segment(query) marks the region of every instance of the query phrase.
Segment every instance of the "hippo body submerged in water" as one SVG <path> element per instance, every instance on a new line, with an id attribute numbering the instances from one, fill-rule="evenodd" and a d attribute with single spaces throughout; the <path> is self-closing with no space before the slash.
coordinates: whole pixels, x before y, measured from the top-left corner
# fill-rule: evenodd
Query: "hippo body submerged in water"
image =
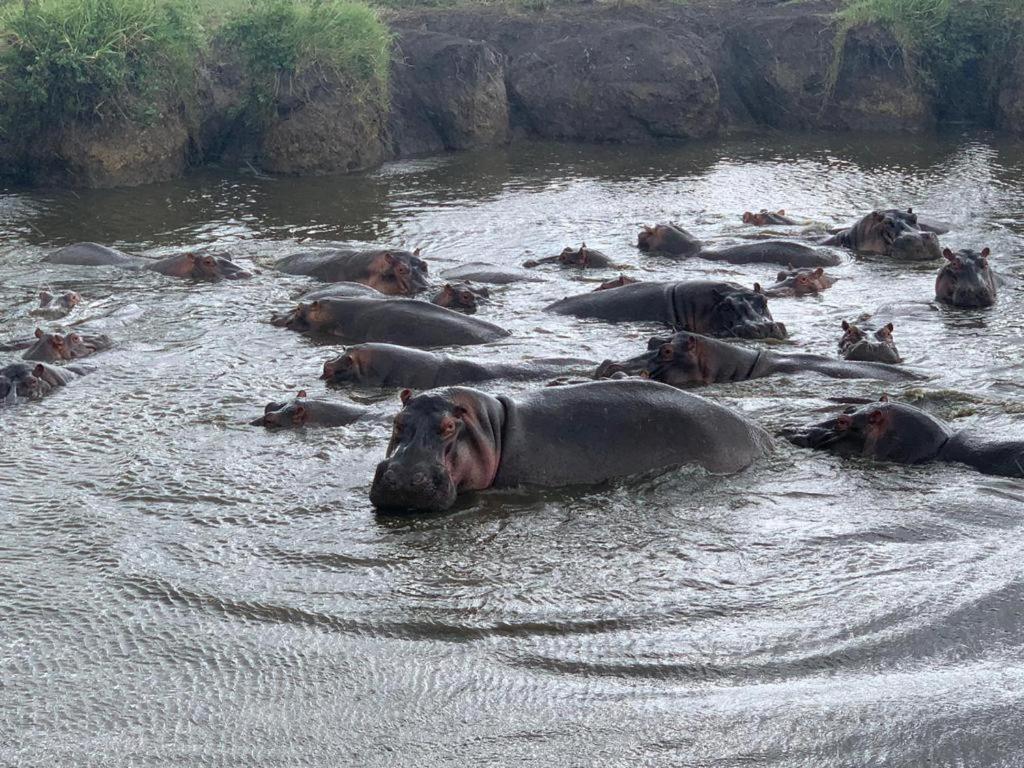
<path id="1" fill-rule="evenodd" d="M 39 400 L 57 389 L 70 383 L 79 376 L 87 374 L 90 369 L 79 366 L 56 367 L 43 362 L 18 362 L 0 368 L 0 404 L 7 405 L 13 404 L 17 398 L 32 400 Z"/>
<path id="2" fill-rule="evenodd" d="M 597 369 L 596 378 L 606 377 L 621 372 L 643 376 L 676 387 L 687 387 L 749 380 L 773 375 L 809 372 L 840 379 L 872 378 L 888 381 L 905 381 L 921 377 L 892 366 L 873 363 L 855 363 L 841 362 L 822 356 L 806 354 L 778 354 L 771 351 L 746 347 L 688 332 L 680 332 L 669 338 L 652 338 L 648 344 L 648 352 L 621 362 L 606 361 Z"/>
<path id="3" fill-rule="evenodd" d="M 845 360 L 896 364 L 901 363 L 902 359 L 894 342 L 893 334 L 895 326 L 891 322 L 874 331 L 862 328 L 843 320 L 842 325 L 843 334 L 839 342 L 839 353 Z"/>
<path id="4" fill-rule="evenodd" d="M 553 263 L 564 267 L 601 269 L 615 267 L 610 257 L 599 251 L 587 247 L 584 242 L 578 250 L 567 247 L 558 255 L 525 262 L 523 266 L 527 268 L 532 268 L 545 264 Z"/>
<path id="5" fill-rule="evenodd" d="M 838 265 L 841 258 L 825 249 L 812 247 L 805 244 L 780 240 L 766 240 L 711 249 L 704 246 L 701 241 L 679 227 L 669 224 L 659 224 L 653 227 L 645 227 L 638 235 L 637 246 L 640 250 L 679 258 L 699 258 L 736 264 L 771 263 L 800 268 L 812 268 Z"/>
<path id="6" fill-rule="evenodd" d="M 555 313 L 600 319 L 610 322 L 639 321 L 659 322 L 676 329 L 713 336 L 729 336 L 749 338 L 786 338 L 785 326 L 773 320 L 764 295 L 757 290 L 750 290 L 733 283 L 709 281 L 683 282 L 640 282 L 616 288 L 569 297 L 549 305 L 546 309 Z"/>
<path id="7" fill-rule="evenodd" d="M 520 269 L 503 267 L 499 265 L 483 262 L 470 262 L 449 268 L 440 273 L 441 277 L 447 280 L 476 282 L 497 285 L 504 285 L 522 282 L 542 282 L 543 278 L 538 277 Z"/>
<path id="8" fill-rule="evenodd" d="M 71 333 L 64 335 L 45 332 L 37 328 L 35 334 L 36 341 L 23 353 L 23 359 L 44 362 L 52 362 L 65 361 L 83 358 L 100 351 L 108 349 L 112 346 L 112 341 L 108 336 L 101 334 L 94 335 Z"/>
<path id="9" fill-rule="evenodd" d="M 898 259 L 919 261 L 937 259 L 942 255 L 936 233 L 918 228 L 916 214 L 895 210 L 875 210 L 850 227 L 842 230 L 820 244 L 839 246 L 858 252 L 882 255 Z"/>
<path id="10" fill-rule="evenodd" d="M 476 314 L 478 307 L 478 302 L 489 298 L 491 292 L 485 287 L 474 286 L 467 283 L 446 283 L 429 297 L 430 303 L 467 314 Z M 341 282 L 329 286 L 311 291 L 302 295 L 300 301 L 305 302 L 327 298 L 350 298 L 359 297 L 364 298 L 389 299 L 390 297 L 365 284 L 349 282 Z"/>
<path id="11" fill-rule="evenodd" d="M 413 296 L 427 289 L 427 264 L 419 256 L 419 250 L 411 252 L 399 250 L 373 250 L 327 249 L 318 251 L 294 254 L 278 261 L 275 265 L 276 270 L 289 274 L 310 276 L 326 282 L 352 282 L 367 285 L 388 296 Z"/>
<path id="12" fill-rule="evenodd" d="M 435 387 L 474 383 L 499 379 L 522 381 L 543 379 L 585 369 L 592 362 L 572 359 L 533 360 L 515 364 L 485 363 L 389 344 L 368 343 L 351 347 L 343 354 L 325 363 L 322 378 L 332 383 L 350 383 L 363 386 L 386 387 L 408 387 L 418 389 L 431 389 Z"/>
<path id="13" fill-rule="evenodd" d="M 799 224 L 797 221 L 787 216 L 785 210 L 780 210 L 773 212 L 766 209 L 762 209 L 756 213 L 748 211 L 744 212 L 742 219 L 743 223 L 756 226 L 787 226 Z"/>
<path id="14" fill-rule="evenodd" d="M 462 492 L 527 485 L 549 487 L 600 483 L 607 480 L 685 465 L 697 465 L 717 474 L 739 471 L 770 451 L 770 438 L 762 429 L 734 412 L 704 399 L 651 381 L 601 381 L 537 390 L 516 399 L 492 396 L 471 388 L 453 387 L 414 396 L 405 389 L 386 458 L 377 466 L 369 500 L 380 509 L 438 511 L 450 508 Z"/>
<path id="15" fill-rule="evenodd" d="M 396 298 L 385 301 L 367 298 L 344 298 L 340 299 L 322 299 L 301 303 L 291 311 L 273 316 L 272 321 L 274 325 L 305 333 L 339 337 L 348 343 L 381 342 L 416 347 L 433 347 L 455 345 L 482 344 L 507 337 L 511 333 L 500 327 L 423 301 Z"/>
<path id="16" fill-rule="evenodd" d="M 948 305 L 964 308 L 980 308 L 992 306 L 996 299 L 996 278 L 989 265 L 990 249 L 986 247 L 979 253 L 965 249 L 954 253 L 948 248 L 942 252 L 947 261 L 940 270 L 936 279 L 935 291 L 937 300 Z"/>
<path id="17" fill-rule="evenodd" d="M 775 284 L 764 288 L 764 294 L 769 297 L 797 297 L 817 294 L 831 287 L 837 280 L 825 273 L 823 268 L 819 267 L 815 269 L 796 269 L 778 272 Z"/>
<path id="18" fill-rule="evenodd" d="M 307 398 L 306 391 L 300 391 L 296 397 L 289 401 L 268 403 L 265 407 L 263 416 L 251 422 L 251 426 L 263 426 L 269 428 L 298 428 L 311 426 L 330 427 L 348 425 L 360 419 L 368 413 L 368 409 L 356 405 L 311 399 Z"/>
<path id="19" fill-rule="evenodd" d="M 826 450 L 845 456 L 861 456 L 877 460 L 906 464 L 919 464 L 934 461 L 959 462 L 973 467 L 983 473 L 1013 477 L 1024 477 L 1024 440 L 986 440 L 970 432 L 957 432 L 925 411 L 906 404 L 884 400 L 844 411 L 840 416 L 810 426 L 786 428 L 782 433 L 789 441 L 801 447 Z"/>
<path id="20" fill-rule="evenodd" d="M 39 306 L 29 311 L 29 315 L 54 320 L 65 317 L 81 303 L 81 297 L 76 291 L 68 291 L 57 296 L 49 291 L 42 291 L 39 295 Z"/>
<path id="21" fill-rule="evenodd" d="M 61 248 L 43 258 L 46 263 L 88 266 L 116 266 L 149 270 L 173 277 L 213 281 L 250 278 L 252 274 L 225 258 L 211 255 L 188 252 L 156 260 L 147 259 L 122 252 L 96 243 L 83 242 Z"/>

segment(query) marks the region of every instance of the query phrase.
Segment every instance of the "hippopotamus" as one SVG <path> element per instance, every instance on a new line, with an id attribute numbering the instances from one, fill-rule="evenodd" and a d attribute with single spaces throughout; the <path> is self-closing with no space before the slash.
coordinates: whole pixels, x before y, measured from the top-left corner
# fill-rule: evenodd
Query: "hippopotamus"
<path id="1" fill-rule="evenodd" d="M 117 266 L 149 270 L 173 277 L 213 281 L 250 278 L 252 274 L 225 258 L 208 254 L 200 254 L 189 252 L 166 257 L 155 261 L 132 255 L 95 243 L 85 242 L 63 247 L 43 258 L 45 262 L 59 264 L 89 266 Z"/>
<path id="2" fill-rule="evenodd" d="M 467 281 L 499 285 L 511 284 L 518 282 L 542 282 L 543 279 L 522 270 L 513 268 L 512 269 L 484 262 L 471 262 L 447 269 L 440 273 L 441 277 L 448 280 Z"/>
<path id="3" fill-rule="evenodd" d="M 634 321 L 660 322 L 673 328 L 713 336 L 731 336 L 747 338 L 786 338 L 786 330 L 784 325 L 773 320 L 765 297 L 756 283 L 752 291 L 734 283 L 711 281 L 690 281 L 686 282 L 640 282 L 607 290 L 569 297 L 549 305 L 546 310 L 561 314 L 595 318 L 611 322 Z"/>
<path id="4" fill-rule="evenodd" d="M 537 267 L 542 264 L 555 263 L 565 267 L 588 268 L 610 268 L 614 266 L 611 258 L 599 251 L 588 248 L 584 242 L 580 248 L 575 250 L 568 246 L 558 255 L 524 262 L 523 266 L 527 268 Z"/>
<path id="5" fill-rule="evenodd" d="M 601 283 L 594 291 L 606 290 L 623 286 L 639 282 L 637 279 L 620 274 L 619 277 Z"/>
<path id="6" fill-rule="evenodd" d="M 479 344 L 490 342 L 509 336 L 510 332 L 500 327 L 427 302 L 410 299 L 381 300 L 366 298 L 342 298 L 338 299 L 322 299 L 300 303 L 288 313 L 274 315 L 271 322 L 275 325 L 304 333 L 337 336 L 349 343 L 381 342 L 420 347 Z"/>
<path id="7" fill-rule="evenodd" d="M 475 383 L 497 379 L 522 380 L 542 379 L 565 374 L 571 368 L 581 369 L 594 363 L 585 360 L 565 359 L 539 359 L 517 364 L 485 363 L 388 344 L 367 343 L 350 347 L 341 355 L 324 363 L 322 378 L 332 383 L 350 383 L 366 386 L 389 387 L 408 387 L 426 389 L 456 384 Z"/>
<path id="8" fill-rule="evenodd" d="M 39 306 L 31 310 L 28 314 L 53 320 L 62 318 L 68 315 L 75 307 L 81 303 L 81 297 L 76 291 L 69 291 L 57 296 L 45 290 L 39 293 Z"/>
<path id="9" fill-rule="evenodd" d="M 263 416 L 249 423 L 253 426 L 262 426 L 270 428 L 296 428 L 310 426 L 319 426 L 330 427 L 347 425 L 361 418 L 368 413 L 368 409 L 355 405 L 308 399 L 305 390 L 300 390 L 294 399 L 283 402 L 271 402 L 266 405 Z"/>
<path id="10" fill-rule="evenodd" d="M 758 226 L 776 226 L 795 225 L 799 223 L 793 219 L 786 216 L 785 210 L 781 209 L 776 212 L 772 212 L 762 208 L 761 211 L 756 213 L 747 211 L 743 213 L 742 219 L 743 223 Z"/>
<path id="11" fill-rule="evenodd" d="M 23 354 L 23 359 L 45 362 L 79 359 L 112 347 L 112 341 L 107 335 L 84 335 L 73 332 L 66 335 L 47 333 L 38 327 L 35 332 L 36 342 L 29 347 Z"/>
<path id="12" fill-rule="evenodd" d="M 489 298 L 490 294 L 488 288 L 473 286 L 468 283 L 445 283 L 430 299 L 431 303 L 467 314 L 475 314 L 478 307 L 478 300 Z M 391 297 L 365 284 L 350 282 L 339 282 L 323 288 L 314 290 L 302 295 L 299 301 L 309 301 L 326 298 L 345 298 L 360 297 L 380 299 L 387 299 Z"/>
<path id="13" fill-rule="evenodd" d="M 948 260 L 941 268 L 936 279 L 935 289 L 937 301 L 961 308 L 980 308 L 994 305 L 996 298 L 996 279 L 989 265 L 990 249 L 986 247 L 979 253 L 966 249 L 960 250 L 954 254 L 950 249 L 944 249 L 942 254 Z"/>
<path id="14" fill-rule="evenodd" d="M 761 378 L 776 374 L 810 372 L 840 379 L 871 378 L 889 381 L 902 381 L 921 378 L 894 366 L 872 363 L 850 363 L 810 354 L 778 354 L 768 350 L 745 347 L 685 331 L 668 338 L 652 338 L 648 343 L 648 352 L 622 362 L 605 361 L 597 370 L 595 378 L 608 377 L 620 372 L 639 375 L 677 387 L 699 386 Z"/>
<path id="15" fill-rule="evenodd" d="M 828 289 L 836 282 L 836 278 L 825 273 L 822 267 L 814 269 L 795 269 L 781 271 L 777 274 L 776 283 L 763 289 L 765 296 L 772 297 L 798 297 L 810 294 L 816 294 Z"/>
<path id="16" fill-rule="evenodd" d="M 893 339 L 894 326 L 891 322 L 874 331 L 863 329 L 844 320 L 841 325 L 843 334 L 839 342 L 839 350 L 842 357 L 848 360 L 895 364 L 903 362 Z"/>
<path id="17" fill-rule="evenodd" d="M 894 210 L 887 211 L 877 210 L 868 214 L 851 227 L 841 230 L 820 244 L 845 247 L 855 251 L 878 254 L 904 260 L 928 260 L 940 258 L 941 253 L 936 233 L 918 229 L 911 221 L 916 222 L 916 215 Z"/>
<path id="18" fill-rule="evenodd" d="M 0 393 L 0 398 L 9 404 L 17 397 L 33 400 L 38 400 L 90 371 L 86 368 L 78 366 L 55 367 L 43 362 L 16 362 L 0 369 L 0 378 L 3 382 L 4 393 Z M 12 389 L 15 394 L 11 396 Z"/>
<path id="19" fill-rule="evenodd" d="M 1024 476 L 1024 440 L 989 440 L 967 431 L 954 432 L 949 426 L 919 408 L 884 398 L 878 402 L 846 409 L 841 415 L 810 426 L 785 428 L 781 434 L 797 446 L 826 450 L 845 456 L 861 456 L 877 460 L 905 464 L 920 464 L 934 461 L 957 462 L 969 465 L 983 473 L 1019 478 Z"/>
<path id="20" fill-rule="evenodd" d="M 377 467 L 369 495 L 374 506 L 387 510 L 441 511 L 451 507 L 460 493 L 525 485 L 549 487 L 602 483 L 607 480 L 685 465 L 696 465 L 714 473 L 735 473 L 771 451 L 771 439 L 760 427 L 720 405 L 661 384 L 642 380 L 594 382 L 532 391 L 519 398 L 495 397 L 472 388 L 452 387 L 414 395 L 408 390 L 401 391 L 402 408 L 397 417 L 385 458 Z"/>
<path id="21" fill-rule="evenodd" d="M 275 269 L 290 274 L 311 276 L 326 282 L 353 282 L 368 285 L 387 295 L 394 296 L 412 296 L 427 289 L 427 264 L 419 256 L 419 249 L 412 252 L 397 250 L 372 250 L 326 249 L 317 251 L 294 254 L 277 261 Z"/>
<path id="22" fill-rule="evenodd" d="M 826 250 L 795 242 L 779 240 L 766 240 L 723 247 L 715 249 L 705 248 L 701 241 L 675 225 L 658 224 L 654 227 L 646 227 L 639 233 L 637 245 L 640 250 L 683 258 L 693 257 L 736 264 L 767 263 L 776 263 L 793 267 L 808 268 L 839 265 L 840 260 L 837 255 Z"/>

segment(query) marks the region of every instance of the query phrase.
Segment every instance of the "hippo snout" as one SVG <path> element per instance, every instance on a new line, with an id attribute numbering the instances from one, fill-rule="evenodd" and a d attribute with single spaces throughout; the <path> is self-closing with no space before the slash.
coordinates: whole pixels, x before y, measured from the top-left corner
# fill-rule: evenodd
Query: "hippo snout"
<path id="1" fill-rule="evenodd" d="M 787 330 L 784 324 L 780 322 L 770 322 L 772 323 L 744 324 L 733 329 L 734 335 L 740 338 L 760 339 L 771 338 L 782 340 L 788 337 Z"/>
<path id="2" fill-rule="evenodd" d="M 385 460 L 378 465 L 370 492 L 371 503 L 378 508 L 393 511 L 442 511 L 451 507 L 455 502 L 457 491 L 447 471 L 439 464 L 420 463 L 407 467 L 392 460 Z"/>

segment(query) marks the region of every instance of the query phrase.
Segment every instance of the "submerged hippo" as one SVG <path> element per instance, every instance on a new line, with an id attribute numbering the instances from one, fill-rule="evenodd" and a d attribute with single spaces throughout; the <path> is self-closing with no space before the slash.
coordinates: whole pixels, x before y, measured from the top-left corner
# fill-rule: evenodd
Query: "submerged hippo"
<path id="1" fill-rule="evenodd" d="M 620 274 L 618 277 L 604 282 L 593 290 L 596 291 L 607 290 L 639 282 L 637 279 Z"/>
<path id="2" fill-rule="evenodd" d="M 249 423 L 253 426 L 263 426 L 269 428 L 295 428 L 311 426 L 319 426 L 330 427 L 347 425 L 361 418 L 368 413 L 368 409 L 355 405 L 308 399 L 305 390 L 299 392 L 291 401 L 267 403 L 263 416 Z"/>
<path id="3" fill-rule="evenodd" d="M 936 299 L 941 302 L 963 308 L 980 308 L 994 305 L 996 298 L 996 280 L 989 264 L 990 249 L 986 247 L 979 253 L 965 249 L 953 253 L 950 249 L 944 249 L 942 253 L 947 260 L 938 273 L 935 287 Z"/>
<path id="4" fill-rule="evenodd" d="M 29 311 L 30 315 L 53 320 L 65 317 L 77 306 L 81 303 L 81 297 L 76 291 L 68 291 L 58 296 L 45 290 L 39 293 L 39 306 Z"/>
<path id="5" fill-rule="evenodd" d="M 918 229 L 916 225 L 916 217 L 911 214 L 894 210 L 885 211 L 877 210 L 868 214 L 852 226 L 839 232 L 822 242 L 823 245 L 834 245 L 865 253 L 873 253 L 903 260 L 927 260 L 940 258 L 941 252 L 936 234 Z"/>
<path id="6" fill-rule="evenodd" d="M 132 255 L 95 243 L 85 242 L 63 247 L 43 258 L 45 262 L 57 264 L 92 266 L 118 266 L 143 269 L 158 272 L 167 276 L 200 280 L 218 281 L 224 279 L 247 279 L 253 275 L 224 257 L 188 252 L 167 257 L 156 261 Z"/>
<path id="7" fill-rule="evenodd" d="M 771 450 L 770 437 L 759 427 L 730 410 L 699 397 L 654 382 L 629 380 L 595 382 L 533 391 L 517 399 L 492 396 L 471 388 L 453 387 L 413 396 L 407 389 L 402 392 L 403 407 L 395 419 L 394 432 L 384 460 L 377 467 L 370 492 L 370 501 L 381 509 L 438 511 L 450 508 L 460 493 L 523 485 L 552 487 L 599 483 L 606 480 L 684 465 L 698 465 L 713 473 L 732 473 L 744 468 Z"/>
<path id="8" fill-rule="evenodd" d="M 766 240 L 723 247 L 715 249 L 706 248 L 698 239 L 675 225 L 660 224 L 653 227 L 646 227 L 639 233 L 637 245 L 640 250 L 683 258 L 693 257 L 736 264 L 774 263 L 801 268 L 835 266 L 840 263 L 840 257 L 822 248 L 817 248 L 794 242 L 779 240 Z"/>
<path id="9" fill-rule="evenodd" d="M 810 294 L 817 294 L 833 286 L 837 279 L 825 273 L 823 268 L 819 267 L 815 269 L 795 269 L 781 271 L 777 274 L 776 283 L 764 289 L 764 295 L 771 297 L 798 297 Z"/>
<path id="10" fill-rule="evenodd" d="M 863 329 L 844 320 L 841 326 L 843 333 L 839 342 L 839 350 L 842 357 L 852 361 L 867 361 L 891 364 L 897 364 L 903 362 L 893 339 L 894 326 L 891 322 L 874 331 Z"/>
<path id="11" fill-rule="evenodd" d="M 542 282 L 543 279 L 522 270 L 514 268 L 508 268 L 484 262 L 471 262 L 447 269 L 440 273 L 441 277 L 448 280 L 467 281 L 499 285 L 511 284 L 518 282 Z"/>
<path id="12" fill-rule="evenodd" d="M 367 343 L 350 347 L 341 355 L 325 363 L 321 378 L 333 383 L 350 383 L 366 386 L 389 387 L 410 387 L 418 389 L 428 389 L 456 384 L 475 383 L 497 379 L 520 380 L 544 379 L 565 374 L 571 369 L 581 370 L 592 362 L 570 359 L 540 359 L 516 364 L 484 363 L 388 344 Z"/>
<path id="13" fill-rule="evenodd" d="M 763 209 L 756 213 L 747 211 L 743 213 L 742 219 L 743 223 L 761 227 L 768 226 L 778 226 L 795 225 L 799 223 L 793 219 L 786 216 L 785 210 L 781 209 L 775 212 L 768 211 L 767 209 Z"/>
<path id="14" fill-rule="evenodd" d="M 417 347 L 481 344 L 507 337 L 511 333 L 498 326 L 425 302 L 412 299 L 392 299 L 384 301 L 366 298 L 343 298 L 339 299 L 322 299 L 300 303 L 290 312 L 273 315 L 272 324 L 304 333 L 336 336 L 350 343 L 381 342 Z"/>
<path id="15" fill-rule="evenodd" d="M 328 282 L 352 282 L 365 284 L 389 296 L 412 296 L 427 289 L 427 263 L 419 257 L 419 249 L 412 252 L 397 250 L 372 250 L 326 249 L 313 252 L 298 253 L 284 258 L 276 263 L 275 269 L 289 274 L 310 276 Z"/>
<path id="16" fill-rule="evenodd" d="M 810 372 L 840 379 L 871 378 L 889 381 L 902 381 L 921 378 L 913 374 L 892 366 L 873 363 L 847 363 L 816 355 L 804 354 L 778 354 L 767 350 L 744 347 L 694 333 L 680 332 L 669 338 L 652 338 L 648 344 L 648 352 L 622 362 L 604 361 L 594 376 L 602 378 L 621 372 L 640 375 L 677 387 L 699 386 L 761 378 L 776 374 Z"/>
<path id="17" fill-rule="evenodd" d="M 565 267 L 586 268 L 610 268 L 614 266 L 612 260 L 606 255 L 599 251 L 588 248 L 584 242 L 580 248 L 575 250 L 567 246 L 559 255 L 525 262 L 523 266 L 529 268 L 537 267 L 542 264 L 555 263 Z"/>
<path id="18" fill-rule="evenodd" d="M 479 300 L 490 298 L 490 294 L 488 288 L 474 286 L 468 283 L 447 283 L 430 298 L 431 303 L 467 314 L 476 314 Z M 305 302 L 327 298 L 350 298 L 357 297 L 383 299 L 393 298 L 365 284 L 349 282 L 341 282 L 303 294 L 299 300 Z"/>
<path id="19" fill-rule="evenodd" d="M 102 334 L 92 335 L 85 335 L 74 332 L 64 335 L 45 332 L 38 327 L 35 332 L 36 342 L 24 352 L 23 359 L 45 362 L 64 361 L 83 358 L 100 351 L 108 349 L 112 346 L 112 340 L 107 336 Z"/>
<path id="20" fill-rule="evenodd" d="M 58 388 L 68 384 L 80 376 L 88 373 L 89 369 L 78 366 L 55 367 L 43 362 L 18 362 L 0 368 L 0 379 L 3 383 L 3 391 L 0 397 L 6 404 L 12 404 L 17 397 L 33 400 L 41 399 Z"/>
<path id="21" fill-rule="evenodd" d="M 611 322 L 634 321 L 660 322 L 673 328 L 713 336 L 731 336 L 747 338 L 786 338 L 786 330 L 784 325 L 773 320 L 765 297 L 757 284 L 752 291 L 734 283 L 711 281 L 690 281 L 686 282 L 641 282 L 607 290 L 569 297 L 549 305 L 546 309 L 555 313 L 600 319 Z"/>
<path id="22" fill-rule="evenodd" d="M 1024 477 L 1024 440 L 989 440 L 965 431 L 955 432 L 945 424 L 924 411 L 912 406 L 883 399 L 879 402 L 848 409 L 838 416 L 810 426 L 786 428 L 781 434 L 797 446 L 826 450 L 845 456 L 857 456 L 905 464 L 918 464 L 936 461 L 964 463 L 984 473 L 1012 477 Z"/>

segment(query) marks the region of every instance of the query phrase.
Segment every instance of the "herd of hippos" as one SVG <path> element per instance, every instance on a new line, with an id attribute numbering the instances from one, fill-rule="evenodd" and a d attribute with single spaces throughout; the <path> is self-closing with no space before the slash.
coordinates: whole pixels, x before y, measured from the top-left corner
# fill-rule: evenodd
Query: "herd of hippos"
<path id="1" fill-rule="evenodd" d="M 593 483 L 683 465 L 698 465 L 713 473 L 739 472 L 772 449 L 772 437 L 748 418 L 680 389 L 806 371 L 836 378 L 905 381 L 922 378 L 900 367 L 891 323 L 874 330 L 843 322 L 838 358 L 807 354 L 786 354 L 730 343 L 722 338 L 785 339 L 786 327 L 772 319 L 767 298 L 817 294 L 834 284 L 825 269 L 841 262 L 830 246 L 915 261 L 945 259 L 936 279 L 936 300 L 955 307 L 980 308 L 995 303 L 998 280 L 988 264 L 989 251 L 940 249 L 938 238 L 947 228 L 921 220 L 912 210 L 874 210 L 855 224 L 816 244 L 768 238 L 713 250 L 676 225 L 660 224 L 640 231 L 637 246 L 643 251 L 678 258 L 696 257 L 733 263 L 774 263 L 787 266 L 768 288 L 716 281 L 640 282 L 621 275 L 588 293 L 557 300 L 546 311 L 612 322 L 662 323 L 674 333 L 650 339 L 646 350 L 628 360 L 603 362 L 587 381 L 565 376 L 589 361 L 558 359 L 491 364 L 429 352 L 425 348 L 488 343 L 510 335 L 507 330 L 471 316 L 490 292 L 479 283 L 500 284 L 533 279 L 530 272 L 477 262 L 445 270 L 443 287 L 430 290 L 428 268 L 417 251 L 325 249 L 288 256 L 275 265 L 282 272 L 313 277 L 332 285 L 304 294 L 293 309 L 272 316 L 273 325 L 354 345 L 324 365 L 322 378 L 330 383 L 401 388 L 401 404 L 387 451 L 373 478 L 369 499 L 378 509 L 436 511 L 450 508 L 460 493 L 525 484 L 550 487 Z M 1024 440 L 993 441 L 952 429 L 923 410 L 885 399 L 859 403 L 820 423 L 781 431 L 795 445 L 901 463 L 960 462 L 990 474 L 1024 478 Z M 0 368 L 0 406 L 40 398 L 89 371 L 71 362 L 112 346 L 106 335 L 46 333 L 40 327 L 33 338 L 12 341 L 0 348 L 23 351 L 22 360 Z M 186 252 L 154 262 L 90 242 L 57 249 L 44 260 L 54 264 L 110 265 L 151 270 L 173 277 L 209 280 L 248 278 L 251 274 L 224 257 Z M 268 404 L 262 417 L 251 423 L 268 427 L 339 426 L 367 417 L 363 406 L 311 399 L 302 392 L 294 400 Z M 572 268 L 614 268 L 609 257 L 584 245 L 523 266 L 549 263 Z M 491 395 L 464 385 L 493 380 L 555 380 L 516 399 Z M 34 314 L 54 321 L 72 312 L 80 297 L 72 291 L 58 297 L 45 292 Z M 744 213 L 743 222 L 758 227 L 799 224 L 781 212 Z"/>

